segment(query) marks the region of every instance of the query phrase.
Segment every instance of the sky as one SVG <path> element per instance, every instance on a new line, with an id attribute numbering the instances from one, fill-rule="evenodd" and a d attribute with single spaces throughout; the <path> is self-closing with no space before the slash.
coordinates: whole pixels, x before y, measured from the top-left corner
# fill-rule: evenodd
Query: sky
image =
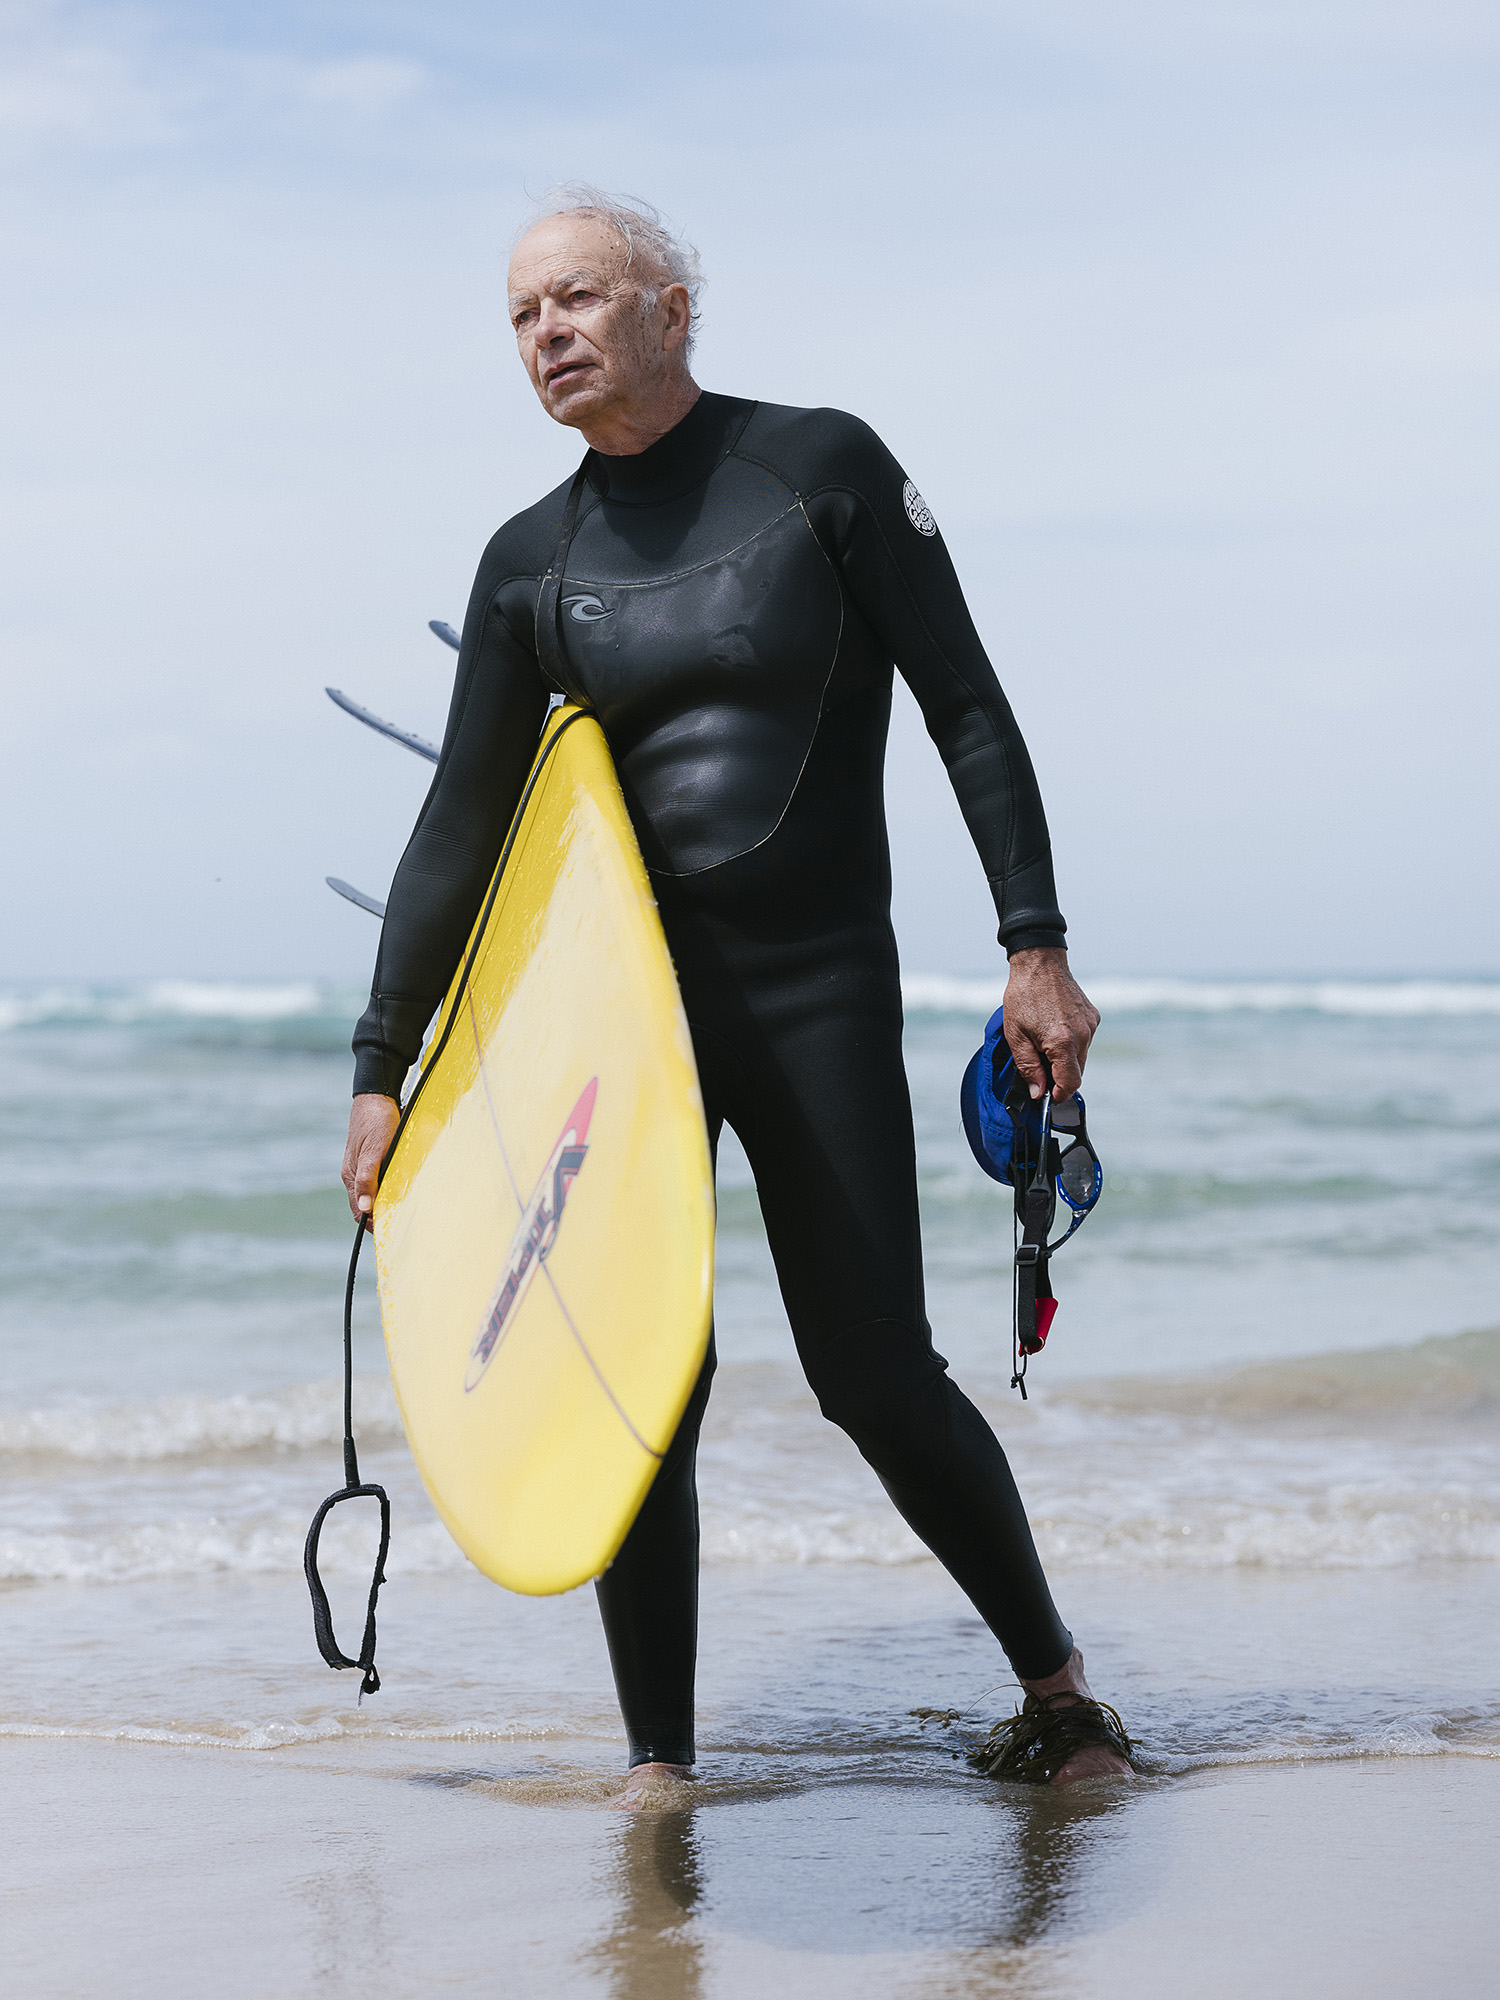
<path id="1" fill-rule="evenodd" d="M 702 5 L 575 0 L 563 11 L 455 0 L 82 6 L 14 0 L 0 8 L 0 508 L 1 978 L 368 977 L 377 926 L 322 886 L 329 872 L 382 896 L 426 786 L 427 768 L 334 710 L 326 682 L 427 735 L 440 735 L 455 658 L 425 631 L 429 617 L 459 622 L 484 541 L 576 464 L 579 441 L 543 416 L 519 368 L 503 310 L 506 252 L 531 198 L 573 176 L 647 197 L 698 244 L 709 280 L 696 374 L 708 389 L 857 411 L 883 434 L 934 509 L 1041 776 L 1079 972 L 1382 974 L 1500 970 L 1495 903 L 1500 349 L 1500 17 L 1490 0 L 1021 0 Z M 984 973 L 1000 965 L 983 877 L 913 702 L 899 693 L 888 776 L 898 931 L 909 970 Z"/>

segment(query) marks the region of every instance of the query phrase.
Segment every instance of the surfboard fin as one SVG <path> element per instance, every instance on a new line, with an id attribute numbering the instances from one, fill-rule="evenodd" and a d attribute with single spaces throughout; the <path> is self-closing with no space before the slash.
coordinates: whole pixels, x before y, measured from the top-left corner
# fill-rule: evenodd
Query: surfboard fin
<path id="1" fill-rule="evenodd" d="M 386 907 L 385 903 L 365 894 L 339 878 L 325 877 L 326 884 L 343 898 L 359 907 L 380 918 L 384 918 Z"/>
<path id="2" fill-rule="evenodd" d="M 436 763 L 439 757 L 438 748 L 427 740 L 379 717 L 356 702 L 339 690 L 329 686 L 324 689 L 329 698 L 341 709 L 377 732 L 401 744 L 428 761 Z"/>

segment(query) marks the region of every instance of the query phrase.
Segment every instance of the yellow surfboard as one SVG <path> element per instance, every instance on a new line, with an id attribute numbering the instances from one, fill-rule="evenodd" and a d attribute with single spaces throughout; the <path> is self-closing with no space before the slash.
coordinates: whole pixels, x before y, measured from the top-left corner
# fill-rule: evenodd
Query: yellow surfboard
<path id="1" fill-rule="evenodd" d="M 651 890 L 602 731 L 589 714 L 569 705 L 550 716 L 514 825 L 430 1043 L 373 1208 L 380 1297 L 392 1378 L 410 1446 L 435 1507 L 466 1556 L 501 1585 L 534 1595 L 564 1591 L 600 1574 L 619 1549 L 671 1439 L 707 1351 L 713 1276 L 713 1189 L 705 1123 L 688 1028 Z"/>

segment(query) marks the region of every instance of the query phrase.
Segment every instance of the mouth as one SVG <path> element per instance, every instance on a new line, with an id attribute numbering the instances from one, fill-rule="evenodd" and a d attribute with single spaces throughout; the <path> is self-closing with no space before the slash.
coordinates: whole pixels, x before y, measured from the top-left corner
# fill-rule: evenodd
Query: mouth
<path id="1" fill-rule="evenodd" d="M 545 387 L 549 389 L 577 378 L 594 365 L 580 360 L 579 362 L 563 363 L 545 372 L 544 380 Z"/>

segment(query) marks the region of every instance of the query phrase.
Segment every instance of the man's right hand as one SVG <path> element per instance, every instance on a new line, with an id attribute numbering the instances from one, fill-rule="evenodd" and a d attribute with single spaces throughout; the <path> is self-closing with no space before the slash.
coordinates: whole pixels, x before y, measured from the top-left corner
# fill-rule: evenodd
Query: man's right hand
<path id="1" fill-rule="evenodd" d="M 341 1176 L 349 1198 L 351 1213 L 364 1218 L 366 1227 L 372 1227 L 371 1216 L 382 1161 L 393 1137 L 400 1119 L 400 1107 L 396 1100 L 382 1094 L 365 1093 L 354 1096 Z"/>

